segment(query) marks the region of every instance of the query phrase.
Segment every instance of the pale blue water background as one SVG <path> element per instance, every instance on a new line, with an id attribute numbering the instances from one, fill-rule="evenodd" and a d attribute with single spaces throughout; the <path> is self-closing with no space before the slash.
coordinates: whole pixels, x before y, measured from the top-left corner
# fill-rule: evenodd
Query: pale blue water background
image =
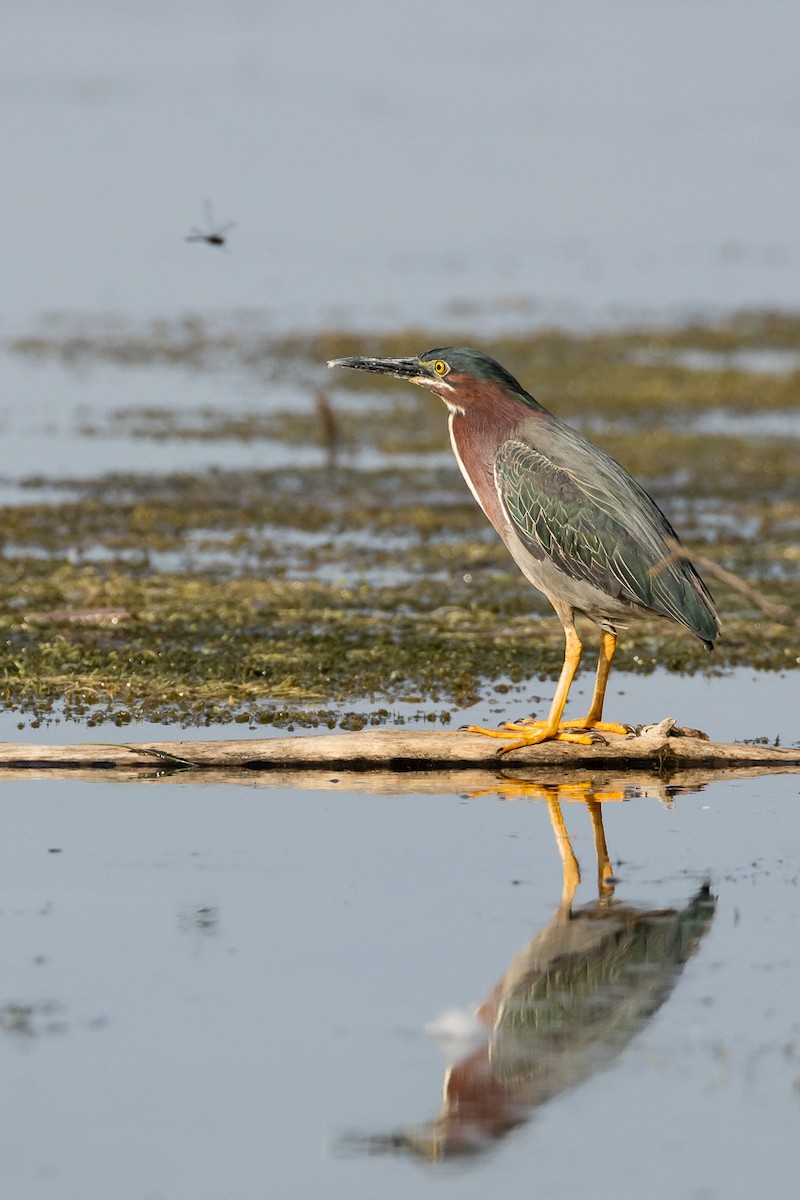
<path id="1" fill-rule="evenodd" d="M 118 311 L 128 315 L 263 308 L 280 328 L 335 322 L 368 327 L 411 320 L 421 327 L 444 320 L 454 300 L 478 306 L 468 325 L 557 320 L 602 322 L 644 312 L 667 317 L 710 308 L 796 305 L 800 242 L 800 76 L 797 70 L 800 12 L 792 0 L 713 0 L 641 5 L 629 0 L 482 3 L 446 0 L 389 7 L 367 3 L 152 0 L 110 5 L 102 0 L 5 0 L 0 45 L 2 199 L 0 332 L 13 331 L 52 311 Z M 228 252 L 182 241 L 210 198 L 218 222 L 236 220 Z"/>
<path id="2" fill-rule="evenodd" d="M 436 1114 L 446 1058 L 422 1028 L 445 1010 L 477 1003 L 554 910 L 561 892 L 560 867 L 544 803 L 449 795 L 390 797 L 235 786 L 4 780 L 0 850 L 2 1129 L 0 1187 L 13 1200 L 211 1200 L 517 1193 L 605 1200 L 743 1200 L 765 1194 L 791 1195 L 797 1178 L 800 1099 L 798 776 L 716 783 L 667 807 L 652 798 L 603 806 L 620 900 L 682 905 L 706 876 L 720 904 L 712 927 L 657 1016 L 608 1070 L 551 1103 L 489 1155 L 461 1170 L 341 1155 L 343 1133 L 388 1133 Z M 473 331 L 556 321 L 575 326 L 797 303 L 800 100 L 800 10 L 792 3 L 543 3 L 366 5 L 152 2 L 122 5 L 7 1 L 0 40 L 1 335 L 80 325 L 80 314 L 118 312 L 124 321 L 256 309 L 268 329 L 466 324 Z M 31 368 L 3 359 L 3 478 L 11 500 L 23 475 L 118 469 L 253 465 L 265 448 L 83 441 L 73 435 L 79 415 L 136 403 L 225 404 L 224 379 Z M 722 678 L 613 677 L 608 716 L 671 715 L 722 737 L 798 737 L 796 675 Z M 219 221 L 236 220 L 228 252 L 182 241 L 210 198 Z M 85 741 L 98 732 L 74 726 L 16 730 L 16 714 L 3 714 L 1 736 L 14 740 Z M 591 897 L 592 845 L 584 806 L 564 807 Z M 124 729 L 124 738 L 197 734 L 143 725 Z"/>
<path id="3" fill-rule="evenodd" d="M 390 1133 L 436 1115 L 447 1058 L 423 1026 L 454 1007 L 465 1011 L 484 997 L 524 944 L 549 922 L 561 894 L 560 865 L 544 802 L 450 795 L 400 796 L 273 790 L 265 778 L 243 786 L 22 781 L 3 784 L 0 927 L 4 946 L 0 1042 L 3 1193 L 21 1200 L 81 1200 L 89 1195 L 118 1200 L 254 1200 L 258 1197 L 482 1196 L 520 1191 L 568 1200 L 589 1195 L 620 1200 L 789 1195 L 798 1164 L 796 1131 L 800 1101 L 800 976 L 796 932 L 800 914 L 799 776 L 714 783 L 700 794 L 678 796 L 671 809 L 652 797 L 602 806 L 620 901 L 655 907 L 685 904 L 707 877 L 718 900 L 717 915 L 665 1004 L 608 1069 L 530 1115 L 530 1120 L 476 1161 L 458 1166 L 343 1153 L 346 1135 Z M 595 895 L 592 841 L 587 811 L 581 802 L 562 805 L 584 873 L 579 902 Z M 9 1029 L 6 1005 L 30 1005 L 26 1029 Z"/>

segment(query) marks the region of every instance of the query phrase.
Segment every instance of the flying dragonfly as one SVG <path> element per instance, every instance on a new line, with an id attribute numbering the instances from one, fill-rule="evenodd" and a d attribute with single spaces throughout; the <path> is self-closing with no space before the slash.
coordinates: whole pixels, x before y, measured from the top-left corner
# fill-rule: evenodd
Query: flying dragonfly
<path id="1" fill-rule="evenodd" d="M 214 218 L 212 206 L 210 201 L 206 201 L 203 207 L 207 228 L 203 229 L 191 227 L 190 234 L 185 237 L 186 242 L 204 242 L 210 245 L 222 247 L 226 245 L 228 231 L 235 227 L 236 222 L 230 222 L 217 226 Z"/>

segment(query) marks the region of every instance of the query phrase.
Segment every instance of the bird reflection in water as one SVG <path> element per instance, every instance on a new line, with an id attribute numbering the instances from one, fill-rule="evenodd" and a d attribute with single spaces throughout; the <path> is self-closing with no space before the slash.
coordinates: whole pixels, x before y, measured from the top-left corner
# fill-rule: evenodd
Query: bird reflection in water
<path id="1" fill-rule="evenodd" d="M 709 928 L 716 909 L 707 882 L 698 888 L 683 908 L 652 909 L 618 902 L 603 827 L 601 803 L 629 797 L 631 793 L 593 790 L 590 784 L 559 786 L 520 782 L 510 785 L 511 794 L 546 800 L 563 866 L 564 894 L 550 921 L 515 958 L 476 1013 L 489 1037 L 445 1071 L 441 1112 L 433 1120 L 389 1134 L 347 1139 L 351 1147 L 367 1153 L 407 1152 L 429 1161 L 477 1155 L 532 1117 L 536 1109 L 608 1065 L 655 1014 L 669 996 L 685 964 Z M 562 814 L 561 802 L 580 799 L 585 803 L 592 823 L 597 861 L 597 899 L 577 908 L 573 902 L 581 875 Z"/>

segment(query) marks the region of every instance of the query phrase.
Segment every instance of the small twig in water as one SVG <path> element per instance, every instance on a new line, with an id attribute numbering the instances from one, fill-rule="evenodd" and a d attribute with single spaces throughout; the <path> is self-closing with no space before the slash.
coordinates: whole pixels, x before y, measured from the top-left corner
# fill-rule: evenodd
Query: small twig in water
<path id="1" fill-rule="evenodd" d="M 335 467 L 340 439 L 340 433 L 339 426 L 334 409 L 327 394 L 320 390 L 315 393 L 315 405 L 320 424 L 323 445 L 327 453 L 329 469 Z"/>
<path id="2" fill-rule="evenodd" d="M 688 551 L 677 542 L 670 541 L 671 552 L 652 569 L 653 574 L 659 573 L 677 561 L 687 560 L 741 594 L 759 607 L 777 622 L 791 628 L 800 629 L 800 617 L 787 605 L 777 603 L 737 575 L 704 555 Z"/>

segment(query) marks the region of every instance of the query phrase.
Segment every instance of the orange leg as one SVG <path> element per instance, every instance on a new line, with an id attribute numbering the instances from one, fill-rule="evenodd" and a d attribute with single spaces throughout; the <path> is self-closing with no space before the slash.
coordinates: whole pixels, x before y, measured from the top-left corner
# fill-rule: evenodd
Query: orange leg
<path id="1" fill-rule="evenodd" d="M 626 726 L 616 723 L 602 722 L 602 715 L 605 696 L 611 664 L 616 648 L 616 635 L 606 630 L 602 630 L 601 635 L 597 670 L 594 690 L 589 712 L 584 720 L 573 720 L 563 723 L 566 728 L 590 729 L 604 732 L 625 733 L 629 732 Z"/>
<path id="2" fill-rule="evenodd" d="M 502 747 L 500 753 L 506 753 L 512 750 L 554 739 L 590 745 L 594 739 L 590 734 L 562 731 L 561 720 L 569 691 L 580 663 L 582 646 L 575 629 L 571 622 L 565 624 L 565 655 L 561 673 L 548 716 L 545 721 L 525 722 L 507 722 L 501 729 L 492 730 L 471 726 L 468 732 L 479 732 L 491 737 L 504 739 L 515 738 L 508 746 Z"/>
<path id="3" fill-rule="evenodd" d="M 469 726 L 469 731 L 501 739 L 511 739 L 510 744 L 501 748 L 501 754 L 526 746 L 552 740 L 589 744 L 598 739 L 593 734 L 608 732 L 623 734 L 630 731 L 622 724 L 602 722 L 602 712 L 611 664 L 616 646 L 616 635 L 606 630 L 602 630 L 596 679 L 590 709 L 585 719 L 563 722 L 562 718 L 568 695 L 581 659 L 582 645 L 572 622 L 562 616 L 565 632 L 565 655 L 562 670 L 548 716 L 544 721 L 506 722 L 500 729 L 492 730 L 474 726 Z"/>
<path id="4" fill-rule="evenodd" d="M 613 895 L 614 889 L 614 878 L 613 869 L 609 857 L 603 824 L 601 805 L 596 799 L 590 800 L 586 800 L 592 823 L 598 871 L 598 895 L 601 897 Z"/>
<path id="5" fill-rule="evenodd" d="M 558 798 L 564 793 L 565 788 L 549 788 L 547 799 L 551 822 L 562 861 L 563 881 L 562 908 L 570 910 L 581 878 L 579 865 L 572 848 Z M 584 799 L 590 814 L 593 832 L 598 872 L 598 894 L 601 900 L 613 895 L 615 882 L 604 833 L 601 803 L 585 794 Z"/>
<path id="6" fill-rule="evenodd" d="M 551 823 L 562 862 L 563 876 L 563 889 L 561 905 L 567 911 L 571 909 L 575 894 L 580 881 L 580 868 L 572 847 L 558 798 L 558 788 L 548 789 L 549 793 L 547 800 Z"/>

